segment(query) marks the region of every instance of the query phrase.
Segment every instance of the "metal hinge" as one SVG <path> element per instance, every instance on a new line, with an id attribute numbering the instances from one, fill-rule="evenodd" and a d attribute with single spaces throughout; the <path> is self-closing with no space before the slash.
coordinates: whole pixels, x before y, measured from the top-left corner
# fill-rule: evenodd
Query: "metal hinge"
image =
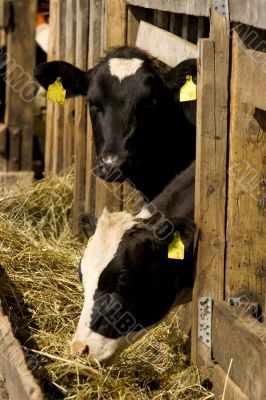
<path id="1" fill-rule="evenodd" d="M 229 9 L 228 0 L 213 0 L 213 8 L 221 14 L 226 18 L 229 18 Z"/>
<path id="2" fill-rule="evenodd" d="M 5 0 L 0 0 L 0 28 L 7 28 L 10 26 L 11 18 L 11 1 Z"/>
<path id="3" fill-rule="evenodd" d="M 200 340 L 204 343 L 210 348 L 211 348 L 212 339 L 211 335 L 212 329 L 212 299 L 209 297 L 200 297 L 198 300 L 198 336 Z"/>

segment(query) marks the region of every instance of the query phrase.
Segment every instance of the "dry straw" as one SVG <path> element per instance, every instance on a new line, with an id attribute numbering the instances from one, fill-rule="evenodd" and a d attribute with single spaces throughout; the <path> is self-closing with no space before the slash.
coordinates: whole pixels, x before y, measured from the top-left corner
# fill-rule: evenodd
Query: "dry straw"
<path id="1" fill-rule="evenodd" d="M 149 399 L 164 400 L 189 400 L 214 398 L 213 394 L 202 386 L 202 378 L 195 368 L 189 367 L 187 351 L 189 340 L 179 329 L 177 312 L 173 313 L 168 319 L 124 352 L 117 364 L 110 368 L 103 368 L 95 362 L 88 362 L 70 356 L 69 343 L 76 327 L 82 306 L 82 288 L 77 278 L 76 269 L 84 247 L 71 233 L 71 214 L 73 198 L 73 171 L 67 174 L 44 180 L 26 189 L 20 190 L 5 197 L 0 200 L 0 235 L 1 239 L 0 266 L 0 290 L 2 301 L 12 323 L 14 331 L 23 346 L 28 364 L 39 381 L 48 399 L 58 399 L 62 398 L 80 400 L 88 399 L 123 400 Z"/>

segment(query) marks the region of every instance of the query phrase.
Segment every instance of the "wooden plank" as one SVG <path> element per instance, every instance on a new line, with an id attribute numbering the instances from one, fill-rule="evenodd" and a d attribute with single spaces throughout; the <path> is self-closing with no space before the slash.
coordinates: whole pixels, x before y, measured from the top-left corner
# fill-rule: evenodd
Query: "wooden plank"
<path id="1" fill-rule="evenodd" d="M 0 29 L 0 48 L 3 47 L 7 46 L 6 45 L 6 34 L 5 29 L 1 28 Z"/>
<path id="2" fill-rule="evenodd" d="M 63 171 L 63 152 L 64 130 L 64 107 L 59 104 L 54 104 L 54 111 L 53 148 L 53 165 L 52 170 L 53 176 Z M 59 60 L 65 60 L 66 31 L 66 26 L 65 22 L 66 14 L 66 2 L 59 1 L 57 8 L 57 22 L 56 47 L 56 58 Z"/>
<path id="3" fill-rule="evenodd" d="M 196 272 L 196 279 L 193 296 L 194 308 L 192 347 L 192 361 L 200 365 L 207 366 L 211 365 L 211 349 L 204 345 L 198 337 L 198 325 L 197 321 L 198 305 L 198 298 L 204 296 L 211 297 L 213 301 L 222 300 L 224 296 L 224 269 L 225 235 L 226 187 L 227 140 L 228 134 L 227 120 L 228 100 L 229 54 L 229 21 L 213 10 L 212 15 L 212 39 L 203 39 L 199 40 L 200 54 L 198 80 L 197 125 L 196 191 L 196 197 L 195 220 L 200 232 L 197 249 Z"/>
<path id="4" fill-rule="evenodd" d="M 138 35 L 136 43 L 136 46 L 148 52 L 152 56 L 157 58 L 164 63 L 172 67 L 174 67 L 179 63 L 184 60 L 190 58 L 197 58 L 198 54 L 197 46 L 169 32 L 154 26 L 141 20 Z"/>
<path id="5" fill-rule="evenodd" d="M 65 101 L 64 113 L 63 136 L 63 168 L 64 170 L 74 163 L 74 141 L 75 119 L 75 99 L 70 98 Z M 65 30 L 66 40 L 65 57 L 65 61 L 75 65 L 76 37 L 76 0 L 67 0 L 66 5 L 66 17 L 65 22 L 66 26 Z"/>
<path id="6" fill-rule="evenodd" d="M 81 215 L 85 212 L 85 197 L 86 167 L 86 159 L 87 139 L 86 135 L 87 131 L 87 102 L 85 97 L 79 96 L 76 100 L 75 110 L 76 108 L 75 119 L 75 139 L 74 150 L 75 154 L 74 161 L 74 195 L 73 218 L 73 230 L 75 234 L 81 234 L 79 224 Z M 89 17 L 89 5 L 87 0 L 77 0 L 77 12 L 76 17 L 78 22 L 76 25 L 76 66 L 83 70 L 87 70 L 88 54 Z"/>
<path id="7" fill-rule="evenodd" d="M 44 173 L 46 177 L 53 175 L 54 136 L 54 121 L 55 103 L 48 100 L 47 105 L 46 130 L 45 143 L 44 168 Z M 57 20 L 58 8 L 58 0 L 50 0 L 50 15 L 49 24 L 51 31 L 53 34 L 49 36 L 49 45 L 47 57 L 49 61 L 53 61 L 57 58 L 56 55 L 56 48 L 58 30 L 57 27 L 58 18 Z"/>
<path id="8" fill-rule="evenodd" d="M 154 19 L 153 23 L 158 27 L 167 30 L 169 30 L 169 13 L 163 11 L 157 10 L 155 10 L 154 13 Z"/>
<path id="9" fill-rule="evenodd" d="M 245 24 L 251 25 L 258 28 L 266 29 L 266 2 L 263 0 L 229 0 L 230 18 L 231 21 L 239 22 Z"/>
<path id="10" fill-rule="evenodd" d="M 7 171 L 7 127 L 5 124 L 1 123 L 0 124 L 0 171 Z"/>
<path id="11" fill-rule="evenodd" d="M 175 13 L 192 15 L 201 16 L 209 16 L 209 4 L 208 0 L 200 0 L 202 1 L 194 0 L 189 1 L 185 0 L 126 0 L 126 3 L 131 5 L 153 9 Z"/>
<path id="12" fill-rule="evenodd" d="M 146 19 L 146 9 L 138 7 L 128 6 L 127 21 L 127 44 L 130 46 L 135 46 L 138 32 L 139 28 L 140 21 Z"/>
<path id="13" fill-rule="evenodd" d="M 242 88 L 243 101 L 253 105 L 253 106 L 261 109 L 266 111 L 266 95 L 265 97 L 266 89 L 266 82 L 265 78 L 266 66 L 266 53 L 257 51 L 251 50 L 246 49 L 244 57 L 246 58 L 244 62 L 245 68 L 249 71 L 249 75 L 245 77 L 248 78 Z"/>
<path id="14" fill-rule="evenodd" d="M 124 1 L 120 0 L 115 2 L 108 0 L 105 3 L 104 34 L 105 32 L 104 42 L 105 50 L 118 46 L 124 45 L 126 40 L 126 9 Z M 103 208 L 107 206 L 110 211 L 117 211 L 122 209 L 122 195 L 123 185 L 117 184 L 107 183 L 97 178 L 96 181 L 96 195 L 95 214 L 97 218 L 101 215 Z"/>
<path id="15" fill-rule="evenodd" d="M 101 56 L 101 52 L 103 44 L 102 32 L 103 28 L 102 12 L 103 6 L 103 0 L 94 0 L 90 2 L 90 12 L 89 35 L 88 62 L 88 68 L 93 68 L 99 61 Z M 86 157 L 85 186 L 85 211 L 91 213 L 93 216 L 95 213 L 95 203 L 96 183 L 96 179 L 93 173 L 93 167 L 96 159 L 92 127 L 89 113 L 87 110 L 87 150 Z"/>
<path id="16" fill-rule="evenodd" d="M 43 396 L 40 389 L 28 368 L 26 364 L 24 355 L 19 343 L 15 338 L 12 331 L 11 325 L 7 317 L 3 315 L 0 302 L 0 374 L 4 379 L 7 391 L 9 396 L 9 400 L 42 400 Z"/>
<path id="17" fill-rule="evenodd" d="M 225 371 L 227 370 L 231 359 L 233 359 L 230 375 L 232 379 L 243 391 L 249 400 L 265 400 L 266 396 L 266 387 L 264 382 L 266 374 L 266 327 L 245 313 L 239 314 L 236 308 L 228 306 L 225 302 L 221 302 L 214 305 L 212 333 L 213 331 L 213 355 L 215 359 Z"/>
<path id="18" fill-rule="evenodd" d="M 13 3 L 13 7 L 14 29 L 8 31 L 7 38 L 7 46 L 8 50 L 7 59 L 7 67 L 6 76 L 7 80 L 6 93 L 6 105 L 5 122 L 9 129 L 19 129 L 21 133 L 21 150 L 19 156 L 19 163 L 18 168 L 24 170 L 31 170 L 32 166 L 33 128 L 33 99 L 36 88 L 36 84 L 33 79 L 33 73 L 35 65 L 35 32 L 36 0 L 19 0 Z"/>
<path id="19" fill-rule="evenodd" d="M 225 395 L 225 399 L 228 400 L 249 400 L 248 398 L 239 387 L 233 381 L 230 377 L 226 379 L 227 373 L 227 371 L 225 371 L 217 364 L 213 366 L 212 381 L 213 383 L 212 392 L 216 395 L 217 399 L 222 399 L 222 398 L 224 391 L 225 385 L 226 383 Z"/>
<path id="20" fill-rule="evenodd" d="M 250 301 L 258 303 L 265 316 L 266 308 L 266 274 L 265 267 L 266 253 L 265 244 L 266 226 L 265 221 L 266 215 L 265 188 L 266 166 L 265 160 L 266 148 L 266 113 L 245 102 L 246 100 L 245 84 L 250 81 L 250 77 L 255 67 L 253 62 L 247 63 L 247 52 L 238 33 L 235 29 L 233 35 L 231 94 L 231 108 L 229 168 L 228 173 L 229 180 L 228 184 L 227 237 L 226 272 L 226 297 L 246 296 Z M 258 98 L 264 101 L 259 93 Z M 259 64 L 256 70 L 260 71 Z M 252 98 L 252 103 L 257 101 Z"/>
<path id="21" fill-rule="evenodd" d="M 116 0 L 115 2 L 112 0 L 105 0 L 105 39 L 104 46 L 106 50 L 118 46 L 125 44 L 126 38 L 126 9 L 124 0 Z"/>

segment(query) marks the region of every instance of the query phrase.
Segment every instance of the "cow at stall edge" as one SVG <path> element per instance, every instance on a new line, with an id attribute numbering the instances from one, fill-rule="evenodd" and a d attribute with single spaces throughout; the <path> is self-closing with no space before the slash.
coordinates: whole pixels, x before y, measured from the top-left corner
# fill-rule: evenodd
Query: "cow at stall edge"
<path id="1" fill-rule="evenodd" d="M 71 345 L 72 353 L 77 355 L 88 354 L 107 365 L 114 363 L 121 352 L 149 329 L 160 322 L 175 305 L 183 304 L 191 300 L 193 281 L 193 248 L 192 243 L 195 231 L 195 225 L 193 221 L 194 201 L 194 183 L 195 165 L 193 164 L 177 176 L 153 202 L 145 206 L 140 213 L 134 216 L 124 211 L 111 213 L 105 210 L 99 219 L 94 235 L 89 241 L 79 267 L 79 275 L 84 287 L 84 303 L 78 326 Z M 172 240 L 177 230 L 186 249 L 184 259 L 168 259 L 168 247 Z M 92 234 L 94 229 L 88 219 L 84 219 L 84 224 L 88 236 Z"/>
<path id="2" fill-rule="evenodd" d="M 195 126 L 186 118 L 182 103 L 179 102 L 179 91 L 186 81 L 186 76 L 191 74 L 195 80 L 196 74 L 196 60 L 192 59 L 183 61 L 167 73 L 157 67 L 148 55 L 140 49 L 131 47 L 120 47 L 110 52 L 98 65 L 87 71 L 83 71 L 66 62 L 56 61 L 41 64 L 35 68 L 35 76 L 42 86 L 47 89 L 49 85 L 55 82 L 60 77 L 68 97 L 80 95 L 87 96 L 92 123 L 97 158 L 94 170 L 95 174 L 106 181 L 115 181 L 122 182 L 126 179 L 150 201 L 163 190 L 166 185 L 195 159 Z"/>

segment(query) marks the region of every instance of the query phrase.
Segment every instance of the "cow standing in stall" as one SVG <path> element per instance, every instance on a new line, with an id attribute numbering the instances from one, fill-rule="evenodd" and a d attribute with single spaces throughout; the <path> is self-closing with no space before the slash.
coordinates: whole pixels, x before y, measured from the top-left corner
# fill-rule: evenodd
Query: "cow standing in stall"
<path id="1" fill-rule="evenodd" d="M 80 95 L 87 96 L 92 123 L 97 159 L 94 171 L 96 175 L 105 180 L 122 182 L 126 179 L 131 182 L 147 199 L 151 200 L 162 191 L 175 175 L 185 169 L 195 159 L 195 127 L 185 116 L 182 104 L 178 101 L 180 89 L 186 81 L 186 75 L 196 76 L 196 60 L 188 60 L 184 61 L 166 73 L 157 68 L 147 54 L 139 49 L 130 47 L 121 47 L 110 52 L 99 64 L 89 71 L 83 71 L 66 62 L 56 61 L 42 64 L 36 67 L 35 75 L 38 80 L 46 89 L 60 77 L 68 97 Z"/>
<path id="2" fill-rule="evenodd" d="M 106 364 L 113 364 L 121 352 L 149 329 L 160 322 L 175 305 L 183 304 L 191 300 L 193 281 L 193 250 L 191 245 L 195 231 L 195 226 L 193 221 L 194 205 L 195 167 L 194 163 L 174 179 L 153 202 L 145 206 L 139 214 L 134 216 L 126 212 L 109 213 L 106 209 L 99 219 L 93 237 L 89 241 L 79 267 L 79 275 L 84 287 L 84 304 L 77 329 L 72 344 L 72 352 L 79 355 L 85 353 Z M 168 248 L 178 230 L 183 244 L 187 250 L 183 259 L 169 259 Z M 94 227 L 85 219 L 85 229 L 88 235 L 93 234 Z"/>

